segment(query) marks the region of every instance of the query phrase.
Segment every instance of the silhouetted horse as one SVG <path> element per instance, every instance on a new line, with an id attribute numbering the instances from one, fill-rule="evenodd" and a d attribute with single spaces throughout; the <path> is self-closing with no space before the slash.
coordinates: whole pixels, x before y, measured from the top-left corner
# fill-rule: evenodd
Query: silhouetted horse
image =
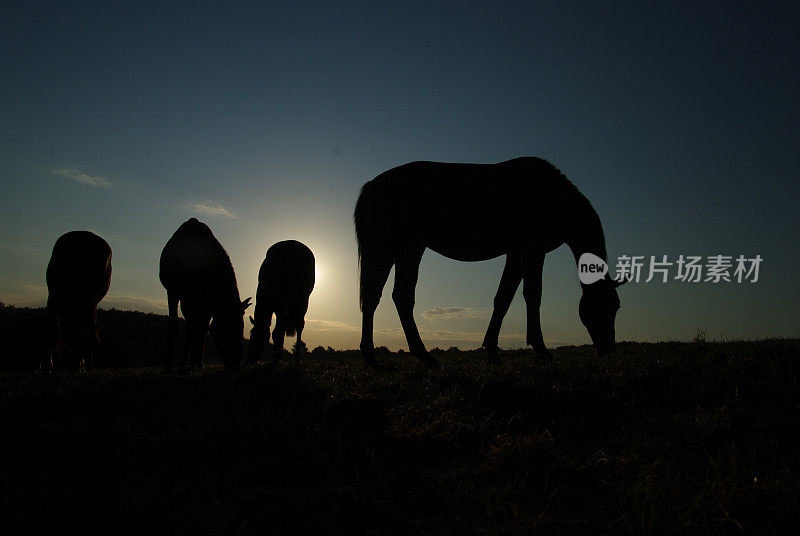
<path id="1" fill-rule="evenodd" d="M 187 361 L 193 367 L 202 368 L 206 333 L 210 332 L 226 367 L 237 368 L 242 359 L 243 313 L 250 304 L 250 298 L 241 302 L 233 267 L 227 253 L 217 240 L 208 226 L 194 218 L 182 224 L 166 244 L 161 254 L 159 278 L 168 295 L 169 322 L 167 332 L 167 345 L 165 363 L 165 372 L 171 372 L 173 359 L 172 347 L 178 330 L 178 303 L 186 321 L 186 339 L 179 372 L 187 372 Z"/>
<path id="2" fill-rule="evenodd" d="M 47 309 L 50 355 L 40 368 L 48 371 L 69 366 L 70 356 L 77 356 L 77 368 L 83 372 L 92 366 L 93 347 L 98 341 L 96 315 L 97 306 L 109 290 L 112 269 L 111 262 L 112 250 L 104 239 L 89 231 L 72 231 L 63 235 L 56 241 L 46 272 L 48 291 Z"/>
<path id="3" fill-rule="evenodd" d="M 600 219 L 586 197 L 554 166 L 542 159 L 527 156 L 496 164 L 465 164 L 426 162 L 413 162 L 386 171 L 363 186 L 355 208 L 354 217 L 360 264 L 360 305 L 363 312 L 361 350 L 368 365 L 374 365 L 373 318 L 391 268 L 395 266 L 395 282 L 392 294 L 410 350 L 428 366 L 434 367 L 439 365 L 426 351 L 413 317 L 414 296 L 420 261 L 426 248 L 459 261 L 480 261 L 506 254 L 506 262 L 494 303 L 494 310 L 483 344 L 490 359 L 496 360 L 500 326 L 521 281 L 527 308 L 527 342 L 538 352 L 549 356 L 541 332 L 539 312 L 542 286 L 542 271 L 545 254 L 567 242 L 577 261 L 582 253 L 590 252 L 607 261 L 605 241 Z M 619 305 L 615 282 L 607 278 L 590 285 L 584 285 L 578 313 L 600 354 L 606 354 L 614 348 L 614 321 Z"/>
<path id="4" fill-rule="evenodd" d="M 295 352 L 295 365 L 299 365 L 300 356 L 302 345 L 301 338 L 304 325 L 304 316 L 308 308 L 308 301 L 315 284 L 315 258 L 310 249 L 299 241 L 287 240 L 272 245 L 267 251 L 259 272 L 255 311 L 255 318 L 250 316 L 252 326 L 248 355 L 248 362 L 257 362 L 270 336 L 270 329 L 273 312 L 276 318 L 275 328 L 272 333 L 273 341 L 273 351 L 272 366 L 277 365 L 283 351 L 284 335 L 297 336 L 297 342 Z"/>

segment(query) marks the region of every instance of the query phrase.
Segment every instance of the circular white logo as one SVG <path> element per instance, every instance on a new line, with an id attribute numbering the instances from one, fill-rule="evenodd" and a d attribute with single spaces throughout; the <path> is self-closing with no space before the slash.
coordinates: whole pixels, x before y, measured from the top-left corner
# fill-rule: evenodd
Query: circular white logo
<path id="1" fill-rule="evenodd" d="M 578 275 L 582 284 L 591 284 L 603 279 L 608 272 L 608 265 L 603 259 L 591 253 L 583 253 L 580 257 L 578 263 Z"/>

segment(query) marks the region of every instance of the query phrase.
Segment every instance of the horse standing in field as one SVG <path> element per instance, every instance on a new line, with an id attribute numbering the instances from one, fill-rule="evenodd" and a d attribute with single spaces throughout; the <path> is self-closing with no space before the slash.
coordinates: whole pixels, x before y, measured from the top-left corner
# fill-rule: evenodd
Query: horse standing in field
<path id="1" fill-rule="evenodd" d="M 271 366 L 276 366 L 282 355 L 285 335 L 291 336 L 298 335 L 295 350 L 295 366 L 299 365 L 302 343 L 301 338 L 304 325 L 304 317 L 307 311 L 309 298 L 315 283 L 315 259 L 311 250 L 300 242 L 293 240 L 277 242 L 269 248 L 259 271 L 255 315 L 250 317 L 252 326 L 247 362 L 256 363 L 270 337 L 270 329 L 273 312 L 276 318 L 275 328 L 272 333 L 273 343 L 273 354 Z"/>
<path id="2" fill-rule="evenodd" d="M 209 330 L 226 368 L 237 368 L 241 362 L 243 347 L 243 313 L 250 304 L 250 298 L 241 302 L 233 267 L 227 253 L 215 237 L 209 227 L 194 217 L 182 224 L 169 240 L 161 253 L 159 279 L 167 291 L 169 316 L 165 362 L 165 372 L 171 372 L 173 363 L 173 344 L 179 328 L 178 315 L 179 301 L 186 324 L 186 338 L 179 373 L 187 373 L 190 367 L 202 369 L 205 346 L 205 337 Z"/>
<path id="3" fill-rule="evenodd" d="M 490 359 L 496 362 L 499 332 L 502 321 L 521 282 L 527 309 L 527 341 L 537 353 L 550 356 L 541 333 L 539 309 L 541 300 L 544 255 L 566 242 L 577 261 L 583 253 L 592 253 L 607 262 L 606 246 L 600 219 L 587 198 L 551 163 L 535 157 L 523 157 L 496 164 L 470 164 L 413 162 L 386 171 L 363 186 L 354 211 L 360 270 L 360 304 L 362 312 L 362 336 L 360 348 L 368 366 L 374 365 L 373 318 L 391 268 L 395 266 L 395 280 L 392 296 L 411 352 L 431 368 L 439 365 L 426 350 L 413 317 L 414 296 L 420 262 L 426 247 L 451 259 L 463 261 L 487 260 L 505 254 L 506 262 L 494 303 L 494 309 L 483 344 Z M 614 320 L 620 305 L 616 289 L 618 284 L 607 276 L 596 283 L 582 286 L 579 315 L 599 353 L 604 355 L 612 351 L 615 343 Z"/>
<path id="4" fill-rule="evenodd" d="M 41 367 L 42 370 L 51 371 L 55 368 L 67 368 L 71 356 L 77 356 L 77 367 L 82 373 L 92 366 L 93 347 L 99 342 L 96 317 L 97 306 L 109 290 L 112 269 L 111 262 L 112 252 L 110 246 L 104 239 L 89 231 L 70 231 L 56 240 L 46 271 L 46 281 L 48 289 L 47 312 L 50 354 Z"/>

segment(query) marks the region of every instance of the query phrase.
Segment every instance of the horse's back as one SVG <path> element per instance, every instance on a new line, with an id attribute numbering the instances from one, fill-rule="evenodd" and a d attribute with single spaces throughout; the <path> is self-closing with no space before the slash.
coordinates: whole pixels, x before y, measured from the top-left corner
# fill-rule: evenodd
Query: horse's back
<path id="1" fill-rule="evenodd" d="M 258 297 L 278 299 L 291 299 L 297 297 L 307 297 L 313 291 L 315 280 L 315 259 L 312 251 L 304 244 L 295 240 L 285 240 L 272 245 L 267 251 L 265 258 L 259 271 Z"/>
<path id="2" fill-rule="evenodd" d="M 106 294 L 110 286 L 112 250 L 104 239 L 89 231 L 72 231 L 62 235 L 56 242 L 46 272 L 46 280 L 50 297 L 56 301 L 78 301 L 94 307 Z"/>
<path id="3" fill-rule="evenodd" d="M 179 295 L 190 293 L 198 293 L 207 292 L 218 285 L 228 285 L 233 275 L 233 271 L 229 256 L 207 225 L 193 218 L 180 225 L 163 249 L 160 259 L 159 278 L 168 292 L 175 292 Z"/>
<path id="4" fill-rule="evenodd" d="M 545 160 L 534 157 L 523 157 L 495 164 L 469 164 L 430 162 L 414 162 L 390 169 L 365 184 L 356 205 L 355 217 L 356 231 L 362 251 L 369 248 L 386 249 L 392 244 L 409 243 L 422 244 L 450 258 L 467 261 L 490 259 L 508 252 L 512 248 L 531 242 L 551 244 L 558 242 L 560 230 L 552 228 L 553 222 L 569 209 L 569 198 L 577 190 L 555 166 Z"/>

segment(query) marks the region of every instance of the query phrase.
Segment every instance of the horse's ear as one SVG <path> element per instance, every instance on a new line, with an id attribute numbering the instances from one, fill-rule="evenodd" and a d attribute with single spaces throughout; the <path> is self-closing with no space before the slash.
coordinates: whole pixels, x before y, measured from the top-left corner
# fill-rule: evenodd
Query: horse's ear
<path id="1" fill-rule="evenodd" d="M 241 309 L 243 313 L 251 304 L 252 297 L 248 297 L 247 299 L 241 302 Z"/>
<path id="2" fill-rule="evenodd" d="M 250 318 L 249 319 L 252 325 L 255 325 L 255 321 L 252 315 L 248 317 Z"/>

